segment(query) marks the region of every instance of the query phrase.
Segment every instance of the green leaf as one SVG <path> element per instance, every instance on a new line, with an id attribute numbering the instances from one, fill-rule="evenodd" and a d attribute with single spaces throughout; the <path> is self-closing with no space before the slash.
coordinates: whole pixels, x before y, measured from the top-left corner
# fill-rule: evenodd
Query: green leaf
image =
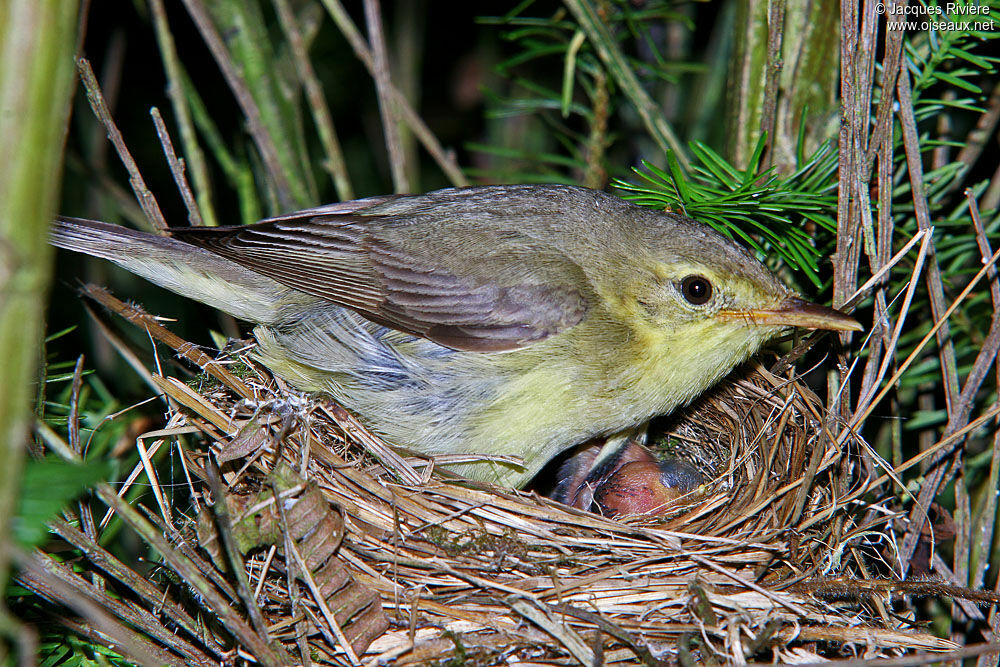
<path id="1" fill-rule="evenodd" d="M 574 36 L 566 53 L 564 71 L 561 101 L 561 110 L 563 119 L 568 117 L 570 104 L 572 99 L 574 75 L 576 68 L 577 54 L 584 42 L 586 35 L 581 31 L 577 31 Z"/>
<path id="2" fill-rule="evenodd" d="M 723 159 L 720 155 L 704 144 L 700 142 L 692 142 L 690 145 L 692 152 L 702 163 L 708 171 L 717 178 L 719 182 L 724 184 L 731 188 L 737 188 L 741 180 L 739 171 Z"/>
<path id="3" fill-rule="evenodd" d="M 990 59 L 978 56 L 970 53 L 963 49 L 955 48 L 950 51 L 952 55 L 963 59 L 971 63 L 984 70 L 992 70 L 992 64 L 990 61 L 996 59 Z"/>
<path id="4" fill-rule="evenodd" d="M 747 169 L 744 172 L 743 185 L 748 186 L 756 179 L 755 175 L 758 173 L 760 164 L 766 145 L 767 132 L 762 132 L 758 140 L 753 153 L 748 161 Z"/>
<path id="5" fill-rule="evenodd" d="M 666 153 L 667 171 L 643 161 L 644 170 L 633 170 L 644 184 L 631 184 L 615 179 L 615 185 L 627 193 L 624 197 L 642 205 L 667 206 L 703 221 L 730 238 L 737 239 L 755 251 L 760 257 L 775 256 L 818 288 L 822 286 L 818 270 L 821 248 L 827 244 L 836 228 L 837 154 L 830 143 L 825 143 L 805 159 L 801 167 L 792 174 L 779 176 L 770 169 L 762 169 L 761 159 L 765 144 L 762 138 L 758 143 L 747 170 L 738 169 L 709 147 L 698 142 L 691 142 L 690 150 L 700 163 L 685 170 L 670 153 Z M 819 229 L 808 234 L 801 226 L 814 222 Z"/>
<path id="6" fill-rule="evenodd" d="M 910 431 L 923 429 L 944 424 L 948 418 L 947 410 L 942 409 L 929 411 L 923 410 L 919 410 L 914 412 L 912 417 L 908 419 L 904 422 L 904 429 Z"/>
<path id="7" fill-rule="evenodd" d="M 46 523 L 67 504 L 86 489 L 107 478 L 111 473 L 111 464 L 106 462 L 91 462 L 77 464 L 50 457 L 45 459 L 29 461 L 24 470 L 19 497 L 18 511 L 13 523 L 13 535 L 22 546 L 29 547 L 39 544 L 47 535 Z"/>
<path id="8" fill-rule="evenodd" d="M 957 76 L 941 71 L 936 72 L 936 76 L 940 79 L 955 86 L 977 94 L 981 94 L 982 90 L 980 87 L 968 82 Z"/>

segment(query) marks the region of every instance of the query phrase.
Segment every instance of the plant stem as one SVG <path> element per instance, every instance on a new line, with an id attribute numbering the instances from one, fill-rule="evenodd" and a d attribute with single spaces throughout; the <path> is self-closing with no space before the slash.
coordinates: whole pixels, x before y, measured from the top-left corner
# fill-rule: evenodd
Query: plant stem
<path id="1" fill-rule="evenodd" d="M 0 119 L 0 152 L 9 168 L 0 170 L 0 358 L 4 359 L 0 367 L 0 536 L 10 536 L 10 525 L 17 505 L 23 459 L 31 422 L 30 404 L 33 392 L 24 390 L 38 374 L 39 352 L 52 255 L 47 239 L 47 229 L 55 210 L 60 189 L 61 159 L 72 87 L 77 4 L 71 0 L 14 0 L 0 5 Z M 0 548 L 0 590 L 6 590 L 10 553 L 6 547 Z M 5 623 L 6 629 L 16 633 L 17 624 Z M 0 618 L 6 618 L 6 611 L 0 601 Z M 34 656 L 21 656 L 22 661 L 32 661 Z"/>

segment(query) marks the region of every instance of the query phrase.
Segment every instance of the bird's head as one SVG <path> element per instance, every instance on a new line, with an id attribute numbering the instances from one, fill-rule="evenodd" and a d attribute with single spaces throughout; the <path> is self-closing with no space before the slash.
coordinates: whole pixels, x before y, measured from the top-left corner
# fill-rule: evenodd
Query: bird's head
<path id="1" fill-rule="evenodd" d="M 604 300 L 619 320 L 629 324 L 631 344 L 643 350 L 650 367 L 665 369 L 664 381 L 679 389 L 675 398 L 680 403 L 690 400 L 777 335 L 791 328 L 856 331 L 862 328 L 855 319 L 836 310 L 807 301 L 793 291 L 747 251 L 707 227 L 682 218 L 670 218 L 670 234 L 661 233 L 640 245 L 650 251 L 633 258 L 624 274 L 619 272 L 617 282 L 604 285 Z M 643 226 L 651 235 L 658 231 L 654 225 Z"/>
<path id="2" fill-rule="evenodd" d="M 769 271 L 754 259 L 747 256 L 741 264 L 714 261 L 708 256 L 702 260 L 678 259 L 651 262 L 644 286 L 636 291 L 635 304 L 643 320 L 663 331 L 678 333 L 742 332 L 743 336 L 769 338 L 790 328 L 858 331 L 863 328 L 855 319 L 835 309 L 809 302 L 785 286 Z"/>

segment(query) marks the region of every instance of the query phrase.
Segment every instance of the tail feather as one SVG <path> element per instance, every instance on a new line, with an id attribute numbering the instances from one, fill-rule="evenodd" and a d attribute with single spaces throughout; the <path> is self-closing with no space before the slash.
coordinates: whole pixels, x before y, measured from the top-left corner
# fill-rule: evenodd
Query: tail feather
<path id="1" fill-rule="evenodd" d="M 238 318 L 257 323 L 270 324 L 288 317 L 308 303 L 316 300 L 211 252 L 169 237 L 155 235 L 97 221 L 83 219 L 60 217 L 54 222 L 49 241 L 57 247 L 106 259 L 160 286 L 228 313 Z"/>

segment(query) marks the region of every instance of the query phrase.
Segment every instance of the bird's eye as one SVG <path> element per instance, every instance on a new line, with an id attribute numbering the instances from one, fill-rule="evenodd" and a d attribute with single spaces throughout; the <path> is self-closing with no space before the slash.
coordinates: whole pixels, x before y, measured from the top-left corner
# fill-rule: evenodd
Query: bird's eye
<path id="1" fill-rule="evenodd" d="M 681 283 L 681 291 L 685 299 L 693 305 L 702 305 L 708 302 L 712 296 L 712 285 L 706 278 L 696 275 L 692 275 L 683 279 Z"/>

